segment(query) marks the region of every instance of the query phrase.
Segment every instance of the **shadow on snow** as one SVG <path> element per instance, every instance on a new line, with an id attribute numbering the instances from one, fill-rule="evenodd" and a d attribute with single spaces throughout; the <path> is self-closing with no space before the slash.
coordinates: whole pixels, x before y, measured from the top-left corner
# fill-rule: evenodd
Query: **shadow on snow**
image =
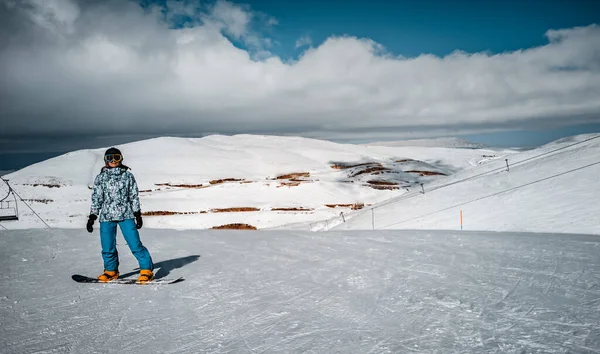
<path id="1" fill-rule="evenodd" d="M 181 268 L 186 265 L 196 261 L 200 258 L 200 255 L 191 255 L 193 256 L 188 256 L 154 263 L 155 271 L 158 267 L 159 269 L 155 274 L 155 279 L 159 279 L 164 278 L 168 276 L 172 270 L 176 269 Z M 126 274 L 122 274 L 119 278 L 125 278 L 137 274 L 140 268 L 135 268 L 134 271 Z"/>

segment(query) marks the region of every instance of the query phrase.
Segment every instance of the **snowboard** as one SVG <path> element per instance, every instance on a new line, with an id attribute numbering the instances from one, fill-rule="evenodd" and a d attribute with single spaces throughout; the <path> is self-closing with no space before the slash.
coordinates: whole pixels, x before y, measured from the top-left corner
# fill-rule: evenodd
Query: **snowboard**
<path id="1" fill-rule="evenodd" d="M 180 282 L 184 280 L 184 277 L 166 279 L 164 278 L 159 279 L 155 279 L 150 282 L 146 283 L 138 283 L 137 279 L 131 278 L 120 278 L 112 280 L 109 282 L 100 282 L 97 278 L 93 278 L 77 274 L 72 275 L 73 280 L 79 283 L 87 283 L 110 284 L 118 284 L 141 285 L 161 285 L 172 284 Z"/>

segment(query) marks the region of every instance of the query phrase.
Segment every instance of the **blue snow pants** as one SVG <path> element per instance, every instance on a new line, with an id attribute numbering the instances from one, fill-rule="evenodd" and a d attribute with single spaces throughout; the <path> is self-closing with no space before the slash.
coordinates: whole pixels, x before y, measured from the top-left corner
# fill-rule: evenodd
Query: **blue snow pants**
<path id="1" fill-rule="evenodd" d="M 104 262 L 104 269 L 110 271 L 118 271 L 119 261 L 116 245 L 117 224 L 119 226 L 126 242 L 139 264 L 140 269 L 154 270 L 154 266 L 150 254 L 146 247 L 142 243 L 133 218 L 121 221 L 100 222 L 100 234 L 102 251 L 102 255 Z"/>

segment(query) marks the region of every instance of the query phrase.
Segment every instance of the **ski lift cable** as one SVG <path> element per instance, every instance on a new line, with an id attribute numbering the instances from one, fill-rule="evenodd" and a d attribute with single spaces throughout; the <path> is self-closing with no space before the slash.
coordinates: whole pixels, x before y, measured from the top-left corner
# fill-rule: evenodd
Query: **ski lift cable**
<path id="1" fill-rule="evenodd" d="M 8 186 L 9 187 L 9 191 L 11 191 L 18 197 L 20 201 L 24 203 L 42 222 L 43 223 L 49 228 L 51 228 L 41 216 L 26 202 L 24 200 L 10 185 L 8 181 L 1 177 L 0 177 Z"/>
<path id="2" fill-rule="evenodd" d="M 564 175 L 600 164 L 600 161 L 598 161 L 593 163 L 566 171 L 546 177 L 527 183 L 494 193 L 471 200 L 457 204 L 441 209 L 421 215 L 397 222 L 392 223 L 378 228 L 383 229 L 410 221 L 442 212 L 461 206 L 485 199 L 509 192 L 554 178 Z"/>
<path id="3" fill-rule="evenodd" d="M 349 215 L 350 218 L 357 218 L 371 211 L 372 212 L 377 209 L 391 204 L 395 204 L 405 200 L 414 198 L 422 194 L 421 190 L 420 191 L 408 192 L 396 197 L 393 197 L 385 201 L 373 206 L 365 208 Z M 570 148 L 571 147 L 587 143 L 588 142 L 600 138 L 600 134 L 596 134 L 588 138 L 554 149 L 517 161 L 512 162 L 511 166 L 519 165 L 546 155 L 552 154 L 558 151 Z M 482 176 L 494 174 L 506 170 L 505 166 L 486 171 L 482 173 L 448 183 L 437 184 L 429 188 L 428 191 L 430 192 L 442 189 L 457 184 L 478 178 Z M 336 216 L 333 218 L 318 222 L 317 224 L 340 218 Z"/>
<path id="4" fill-rule="evenodd" d="M 555 152 L 586 143 L 587 142 L 600 138 L 600 134 L 598 134 L 580 141 L 548 151 L 511 163 L 512 167 L 521 164 Z M 362 215 L 370 210 L 379 208 L 421 195 L 420 191 L 416 192 L 410 192 L 387 200 L 369 208 L 365 208 L 352 216 L 357 217 Z M 506 167 L 493 169 L 473 176 L 468 177 L 452 182 L 431 187 L 428 191 L 430 192 L 452 186 L 453 185 L 475 179 L 482 176 L 495 173 L 506 170 Z"/>
<path id="5" fill-rule="evenodd" d="M 511 163 L 511 167 L 536 159 L 543 156 L 547 155 L 578 145 L 600 138 L 600 134 L 598 134 L 580 141 L 541 153 L 522 160 L 514 161 Z M 453 185 L 476 179 L 482 176 L 496 173 L 507 170 L 505 166 L 497 168 L 452 182 L 433 186 L 427 191 L 430 192 L 452 186 Z M 375 206 L 369 209 L 374 209 L 378 208 L 420 195 L 422 192 L 414 192 L 401 195 L 390 199 Z"/>
<path id="6" fill-rule="evenodd" d="M 359 217 L 368 212 L 382 207 L 416 197 L 422 194 L 421 191 L 414 191 L 412 192 L 406 193 L 377 204 L 368 208 L 365 208 L 351 215 L 352 218 Z M 600 134 L 597 134 L 585 139 L 554 149 L 520 160 L 512 162 L 510 166 L 515 166 L 538 158 L 547 155 L 575 146 L 587 143 L 588 142 L 600 138 Z M 501 167 L 490 170 L 452 182 L 433 186 L 428 191 L 430 192 L 448 187 L 457 184 L 478 178 L 482 176 L 493 174 L 501 171 L 505 171 L 506 167 Z"/>

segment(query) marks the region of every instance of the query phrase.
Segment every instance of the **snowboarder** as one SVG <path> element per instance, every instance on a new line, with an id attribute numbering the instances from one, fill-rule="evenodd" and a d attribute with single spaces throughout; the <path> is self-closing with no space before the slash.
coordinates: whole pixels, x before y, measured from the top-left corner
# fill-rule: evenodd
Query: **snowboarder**
<path id="1" fill-rule="evenodd" d="M 119 277 L 119 260 L 116 245 L 117 224 L 132 253 L 139 263 L 140 271 L 138 282 L 147 283 L 154 279 L 154 266 L 149 251 L 141 242 L 138 230 L 143 224 L 136 180 L 128 167 L 122 164 L 123 156 L 119 150 L 113 147 L 106 150 L 104 157 L 105 165 L 95 179 L 93 188 L 90 214 L 87 224 L 87 231 L 92 233 L 94 221 L 99 218 L 102 253 L 104 264 L 104 273 L 98 276 L 99 281 L 108 282 Z"/>

